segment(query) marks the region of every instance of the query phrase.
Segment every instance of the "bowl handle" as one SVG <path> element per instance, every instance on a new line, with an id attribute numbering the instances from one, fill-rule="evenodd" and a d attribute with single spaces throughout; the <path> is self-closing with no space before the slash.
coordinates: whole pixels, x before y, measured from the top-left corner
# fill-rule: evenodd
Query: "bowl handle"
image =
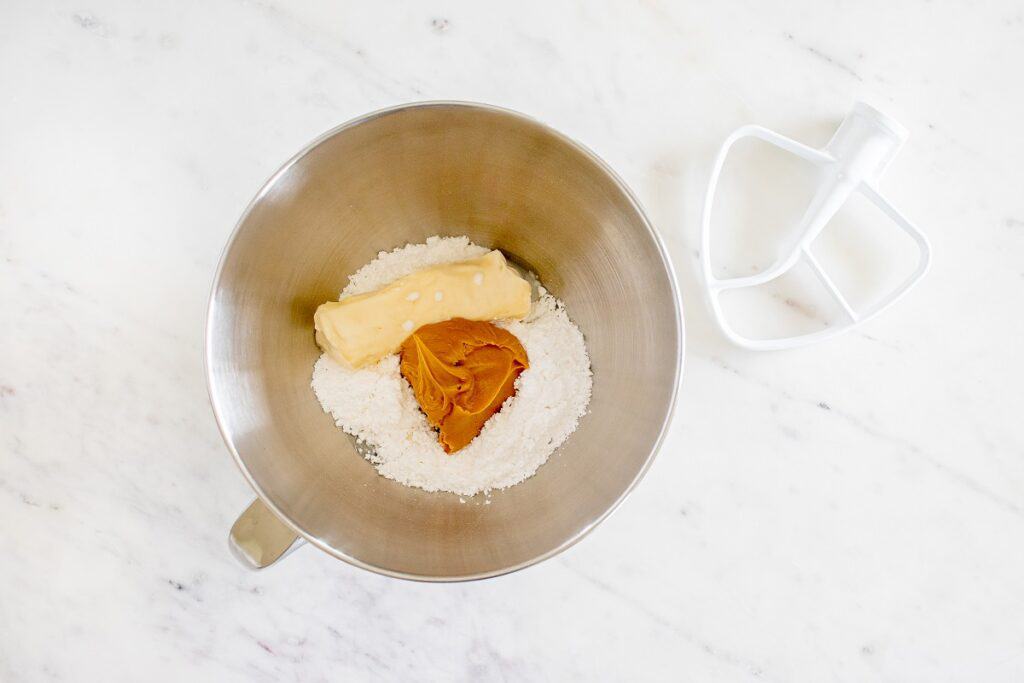
<path id="1" fill-rule="evenodd" d="M 258 497 L 236 520 L 229 533 L 229 546 L 234 556 L 247 568 L 257 570 L 271 565 L 302 545 L 304 541 L 279 519 Z"/>

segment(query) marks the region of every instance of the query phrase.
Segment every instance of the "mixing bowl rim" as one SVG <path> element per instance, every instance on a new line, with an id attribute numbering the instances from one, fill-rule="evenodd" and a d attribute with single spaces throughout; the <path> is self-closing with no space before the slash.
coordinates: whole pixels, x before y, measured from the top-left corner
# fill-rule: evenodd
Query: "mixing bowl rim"
<path id="1" fill-rule="evenodd" d="M 612 514 L 634 490 L 649 470 L 664 441 L 674 416 L 683 369 L 685 340 L 683 311 L 674 268 L 663 240 L 651 223 L 639 202 L 622 178 L 600 157 L 586 146 L 533 117 L 511 109 L 484 103 L 454 100 L 433 100 L 400 104 L 376 110 L 349 120 L 317 136 L 289 159 L 268 178 L 242 212 L 225 245 L 216 269 L 209 297 L 204 336 L 204 362 L 208 396 L 220 434 L 239 469 L 260 500 L 289 528 L 298 536 L 322 551 L 353 566 L 389 577 L 422 582 L 441 583 L 480 580 L 510 574 L 554 557 L 579 542 Z M 666 412 L 655 441 L 642 466 L 627 487 L 607 509 L 584 527 L 552 549 L 512 566 L 465 575 L 431 575 L 402 572 L 375 565 L 346 554 L 302 529 L 272 502 L 249 471 L 233 443 L 214 394 L 215 381 L 212 372 L 212 333 L 216 310 L 216 297 L 227 260 L 244 224 L 253 210 L 277 182 L 299 161 L 325 141 L 346 130 L 403 110 L 435 107 L 455 107 L 481 110 L 510 116 L 540 129 L 579 152 L 609 177 L 627 199 L 655 244 L 669 280 L 677 333 L 672 387 Z"/>

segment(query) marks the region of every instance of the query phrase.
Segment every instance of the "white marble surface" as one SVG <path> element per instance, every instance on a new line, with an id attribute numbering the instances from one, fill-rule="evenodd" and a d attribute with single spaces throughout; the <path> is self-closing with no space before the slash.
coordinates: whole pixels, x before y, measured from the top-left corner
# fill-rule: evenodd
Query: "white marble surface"
<path id="1" fill-rule="evenodd" d="M 581 2 L 354 4 L 317 2 L 8 0 L 0 4 L 0 522 L 0 681 L 554 680 L 1017 681 L 1024 679 L 1024 466 L 1021 389 L 1024 294 L 1024 135 L 1024 11 L 1018 2 L 599 3 Z M 380 578 L 306 548 L 264 573 L 243 572 L 226 551 L 225 530 L 252 495 L 223 446 L 208 407 L 202 368 L 202 332 L 208 288 L 221 247 L 239 213 L 266 175 L 308 140 L 349 117 L 390 104 L 438 97 L 486 101 L 531 113 L 589 145 L 623 174 L 665 236 L 678 268 L 687 314 L 687 364 L 678 419 L 648 478 L 615 516 L 561 557 L 508 577 L 464 585 L 425 585 Z M 820 145 L 855 97 L 880 103 L 909 127 L 913 137 L 886 177 L 885 191 L 928 232 L 935 250 L 934 270 L 916 291 L 862 331 L 815 348 L 761 356 L 729 347 L 712 327 L 695 280 L 696 219 L 710 154 L 729 128 L 753 120 Z"/>

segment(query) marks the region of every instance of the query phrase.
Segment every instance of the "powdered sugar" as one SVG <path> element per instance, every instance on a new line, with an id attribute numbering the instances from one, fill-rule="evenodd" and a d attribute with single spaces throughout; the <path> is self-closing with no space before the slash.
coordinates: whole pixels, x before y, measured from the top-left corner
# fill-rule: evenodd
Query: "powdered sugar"
<path id="1" fill-rule="evenodd" d="M 354 370 L 343 368 L 325 355 L 316 362 L 311 384 L 325 411 L 331 413 L 338 426 L 371 448 L 362 449 L 383 476 L 430 491 L 447 491 L 464 495 L 511 486 L 533 475 L 552 453 L 574 431 L 589 402 L 592 383 L 589 358 L 582 334 L 568 317 L 561 303 L 542 288 L 526 320 L 497 323 L 516 335 L 528 353 L 530 367 L 516 380 L 517 393 L 508 399 L 470 444 L 451 456 L 444 452 L 418 405 L 411 387 L 400 374 L 398 355 L 390 355 L 374 365 Z M 411 245 L 381 254 L 352 276 L 341 297 L 372 291 L 420 268 L 481 256 L 489 250 L 470 243 L 467 237 L 429 238 L 425 244 Z"/>

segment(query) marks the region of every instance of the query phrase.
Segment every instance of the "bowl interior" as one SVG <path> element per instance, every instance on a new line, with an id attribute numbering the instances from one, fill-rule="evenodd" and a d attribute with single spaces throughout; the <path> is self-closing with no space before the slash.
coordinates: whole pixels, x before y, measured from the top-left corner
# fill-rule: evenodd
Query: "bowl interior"
<path id="1" fill-rule="evenodd" d="M 207 349 L 211 396 L 226 440 L 263 498 L 311 540 L 342 559 L 393 575 L 430 579 L 473 578 L 501 573 L 546 557 L 573 542 L 611 510 L 646 469 L 670 413 L 680 362 L 680 322 L 670 268 L 642 213 L 614 177 L 591 154 L 539 123 L 511 112 L 468 104 L 413 105 L 372 115 L 330 133 L 301 154 L 272 179 L 249 208 L 226 251 L 211 302 Z M 573 435 L 530 480 L 491 496 L 491 502 L 408 488 L 379 476 L 320 406 L 309 385 L 317 356 L 311 320 L 318 304 L 336 298 L 350 274 L 383 251 L 435 235 L 468 235 L 475 243 L 503 250 L 511 259 L 535 272 L 585 333 L 595 381 L 590 409 Z"/>

